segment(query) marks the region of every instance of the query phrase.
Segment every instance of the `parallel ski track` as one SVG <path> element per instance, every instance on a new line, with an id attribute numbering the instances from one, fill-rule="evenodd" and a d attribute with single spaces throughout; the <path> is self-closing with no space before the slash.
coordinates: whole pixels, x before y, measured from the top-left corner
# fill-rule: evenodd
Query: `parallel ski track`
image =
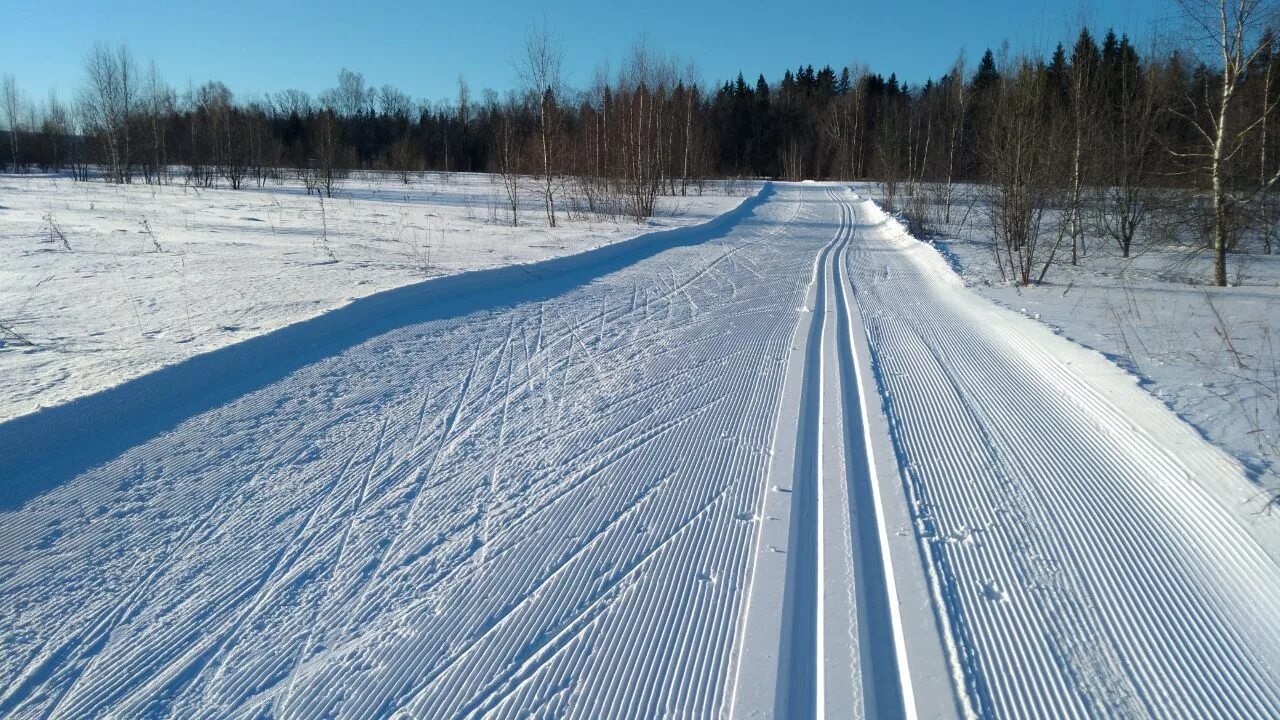
<path id="1" fill-rule="evenodd" d="M 845 263 L 866 322 L 895 443 L 938 595 L 969 714 L 997 717 L 1279 717 L 1280 706 L 1280 569 L 1198 481 L 1244 483 L 1239 467 L 1161 409 L 1159 427 L 1136 424 L 1134 412 L 1154 402 L 1134 386 L 1115 398 L 1102 393 L 1091 381 L 1089 364 L 1064 362 L 1065 342 L 965 291 L 931 247 L 905 236 L 866 200 L 854 205 L 859 237 Z"/>
<path id="2" fill-rule="evenodd" d="M 404 327 L 350 348 L 182 424 L 0 517 L 0 716 L 21 718 L 142 717 L 707 717 L 734 709 L 754 594 L 785 582 L 784 647 L 773 646 L 780 715 L 913 716 L 913 691 L 901 626 L 933 618 L 900 618 L 889 546 L 917 538 L 964 712 L 974 717 L 1279 717 L 1280 701 L 1280 569 L 1206 487 L 1244 481 L 1237 465 L 1167 413 L 1146 412 L 1141 390 L 1099 383 L 1077 348 L 967 292 L 932 249 L 904 235 L 873 206 L 845 191 L 787 185 L 729 233 L 652 255 L 558 295 Z M 761 507 L 787 490 L 792 504 L 783 578 L 756 574 L 764 537 Z M 882 401 L 901 472 L 901 494 L 868 466 L 866 408 Z M 776 438 L 795 430 L 795 461 L 780 471 Z M 870 366 L 852 350 L 863 325 L 873 353 Z M 794 399 L 782 392 L 796 362 L 805 374 Z M 882 398 L 860 394 L 872 372 Z M 801 426 L 778 423 L 789 407 Z"/>
<path id="3" fill-rule="evenodd" d="M 769 484 L 773 491 L 790 493 L 786 548 L 771 547 L 764 536 L 757 540 L 757 555 L 785 551 L 785 587 L 781 601 L 780 648 L 748 648 L 744 662 L 776 662 L 776 686 L 772 693 L 741 685 L 774 680 L 754 667 L 739 671 L 732 712 L 739 715 L 798 718 L 840 716 L 887 718 L 913 716 L 912 701 L 900 658 L 901 644 L 892 569 L 883 543 L 884 523 L 870 458 L 852 334 L 853 307 L 845 259 L 854 240 L 853 208 L 834 191 L 826 190 L 826 203 L 837 216 L 835 235 L 816 257 L 810 295 L 812 322 L 795 340 L 791 362 L 800 362 L 803 379 L 783 402 L 799 408 L 796 426 L 779 425 L 778 433 L 794 436 L 794 442 L 780 443 L 795 455 L 774 466 Z M 755 562 L 747 613 L 756 612 L 762 616 L 744 618 L 742 643 L 775 642 L 773 634 L 757 632 L 761 623 L 772 623 L 775 599 L 757 600 L 755 593 L 773 594 L 779 578 L 764 574 L 759 561 Z M 779 512 L 765 497 L 760 515 Z"/>
<path id="4" fill-rule="evenodd" d="M 560 296 L 403 328 L 351 348 L 186 423 L 0 517 L 0 715 L 8 717 L 180 716 L 185 717 L 376 717 L 402 710 L 414 716 L 713 716 L 724 710 L 742 590 L 787 348 L 820 239 L 811 230 L 828 222 L 831 208 L 800 189 L 784 189 L 726 236 L 664 251 Z"/>

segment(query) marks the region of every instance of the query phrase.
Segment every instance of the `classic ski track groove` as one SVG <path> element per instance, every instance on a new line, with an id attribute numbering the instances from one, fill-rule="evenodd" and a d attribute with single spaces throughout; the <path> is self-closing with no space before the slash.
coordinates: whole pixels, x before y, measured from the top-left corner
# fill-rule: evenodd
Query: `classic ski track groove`
<path id="1" fill-rule="evenodd" d="M 810 324 L 798 326 L 791 355 L 798 382 L 785 388 L 781 403 L 798 411 L 798 423 L 780 422 L 774 448 L 779 453 L 767 479 L 771 492 L 787 494 L 787 501 L 773 504 L 767 491 L 757 515 L 780 525 L 787 538 L 765 532 L 758 537 L 742 632 L 742 650 L 731 703 L 733 715 L 793 717 L 915 717 L 915 711 L 903 650 L 892 571 L 886 549 L 877 483 L 870 454 L 852 330 L 853 308 L 844 263 L 854 236 L 853 209 L 835 190 L 826 190 L 827 199 L 840 215 L 835 235 L 815 258 L 809 296 Z M 777 623 L 781 616 L 779 636 L 760 629 Z M 777 574 L 787 578 L 779 588 Z"/>
<path id="2" fill-rule="evenodd" d="M 455 317 L 416 320 L 333 353 L 170 429 L 0 515 L 0 717 L 143 717 L 411 717 L 1038 716 L 1280 717 L 1280 571 L 1217 490 L 1245 487 L 1240 468 L 1134 387 L 1117 388 L 1115 367 L 966 291 L 940 257 L 844 187 L 778 183 L 767 200 L 691 242 L 617 257 L 566 286 L 530 270 L 526 286 L 494 288 L 495 302 Z"/>

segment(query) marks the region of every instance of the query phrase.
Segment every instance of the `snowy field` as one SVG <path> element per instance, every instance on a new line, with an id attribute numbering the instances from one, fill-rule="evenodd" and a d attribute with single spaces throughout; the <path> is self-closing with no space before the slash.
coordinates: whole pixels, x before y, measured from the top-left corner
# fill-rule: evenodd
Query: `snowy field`
<path id="1" fill-rule="evenodd" d="M 1140 384 L 1208 438 L 1237 457 L 1266 496 L 1280 492 L 1280 255 L 1238 254 L 1229 256 L 1229 274 L 1234 288 L 1217 288 L 1210 284 L 1213 260 L 1211 252 L 1162 244 L 1140 234 L 1131 258 L 1124 258 L 1116 242 L 1095 233 L 1088 238 L 1078 267 L 1070 264 L 1070 246 L 1064 247 L 1041 285 L 1023 288 L 1002 281 L 995 263 L 989 222 L 975 188 L 964 188 L 965 199 L 954 211 L 952 223 L 931 222 L 932 241 L 972 289 L 1004 306 L 1037 319 L 1069 339 L 1100 352 L 1133 375 Z M 859 191 L 882 200 L 882 187 L 860 183 Z"/>
<path id="2" fill-rule="evenodd" d="M 914 239 L 863 195 L 839 185 L 774 183 L 707 223 L 632 238 L 535 264 L 507 266 L 402 286 L 0 425 L 6 492 L 0 496 L 0 716 L 27 717 L 1014 717 L 1275 717 L 1280 711 L 1280 514 L 1266 514 L 1246 467 L 1203 437 L 1109 359 L 974 291 L 935 248 Z"/>
<path id="3" fill-rule="evenodd" d="M 167 185 L 112 185 L 45 176 L 0 175 L 0 379 L 0 421 L 106 388 L 155 369 L 312 317 L 372 293 L 442 275 L 536 261 L 581 251 L 649 231 L 703 222 L 742 202 L 743 185 L 728 195 L 723 185 L 709 184 L 704 195 L 660 198 L 657 218 L 641 226 L 629 220 L 561 212 L 557 228 L 549 228 L 535 192 L 527 192 L 518 227 L 510 227 L 503 191 L 488 175 L 432 174 L 415 176 L 408 186 L 395 177 L 375 174 L 352 176 L 335 198 L 322 201 L 294 182 L 238 191 Z"/>

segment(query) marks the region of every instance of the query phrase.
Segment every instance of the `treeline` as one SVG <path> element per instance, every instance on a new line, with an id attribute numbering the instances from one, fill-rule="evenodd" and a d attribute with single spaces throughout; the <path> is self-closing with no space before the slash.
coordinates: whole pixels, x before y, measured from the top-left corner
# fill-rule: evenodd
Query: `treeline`
<path id="1" fill-rule="evenodd" d="M 1005 275 L 1023 284 L 1040 280 L 1053 262 L 1068 257 L 1076 263 L 1086 229 L 1101 230 L 1126 254 L 1161 207 L 1203 207 L 1199 237 L 1216 252 L 1215 283 L 1227 284 L 1226 255 L 1246 240 L 1270 253 L 1276 216 L 1271 190 L 1280 174 L 1275 128 L 1278 93 L 1273 34 L 1259 23 L 1264 7 L 1254 0 L 1184 7 L 1188 19 L 1205 33 L 1142 51 L 1125 35 L 1084 31 L 1046 56 L 986 52 L 972 69 L 961 55 L 947 72 L 916 87 L 862 68 L 801 67 L 772 85 L 762 75 L 705 89 L 695 70 L 638 45 L 616 73 L 599 69 L 588 88 L 571 89 L 562 82 L 562 57 L 546 28 L 530 34 L 516 67 L 519 87 L 504 94 L 485 89 L 477 99 L 460 77 L 456 99 L 417 103 L 393 86 L 373 87 L 358 73 L 343 69 L 335 87 L 316 96 L 292 89 L 244 101 L 218 81 L 176 92 L 153 65 L 141 72 L 127 48 L 96 47 L 86 59 L 84 84 L 73 101 L 29 102 L 7 74 L 0 86 L 12 167 L 70 171 L 79 179 L 101 176 L 110 182 L 185 183 L 236 188 L 296 175 L 310 191 L 332 195 L 352 168 L 397 172 L 406 183 L 416 171 L 483 171 L 498 174 L 507 197 L 509 222 L 520 223 L 521 195 L 536 193 L 552 226 L 560 213 L 581 211 L 646 218 L 660 195 L 686 194 L 709 177 L 873 179 L 883 183 L 888 201 L 912 214 L 939 213 L 948 222 L 962 182 L 980 184 Z"/>

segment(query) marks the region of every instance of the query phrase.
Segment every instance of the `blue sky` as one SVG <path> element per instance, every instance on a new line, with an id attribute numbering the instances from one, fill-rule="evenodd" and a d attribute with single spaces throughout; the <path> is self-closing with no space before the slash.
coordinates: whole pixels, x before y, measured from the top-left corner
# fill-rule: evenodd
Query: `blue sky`
<path id="1" fill-rule="evenodd" d="M 291 87 L 314 92 L 332 86 L 339 67 L 360 71 L 372 85 L 392 83 L 416 98 L 451 98 L 461 73 L 475 92 L 487 86 L 502 90 L 514 85 L 513 59 L 529 26 L 545 19 L 563 45 L 570 82 L 583 85 L 601 60 L 616 65 L 635 39 L 643 34 L 655 49 L 696 61 L 706 81 L 730 80 L 740 69 L 752 78 L 762 71 L 770 81 L 800 63 L 843 65 L 857 62 L 915 83 L 944 71 L 963 47 L 973 65 L 984 49 L 1008 39 L 1015 48 L 1042 48 L 1066 38 L 1082 11 L 1099 27 L 1114 26 L 1140 38 L 1175 15 L 1171 0 L 1120 0 L 1098 3 L 991 0 L 984 2 L 910 0 L 864 3 L 815 0 L 801 4 L 742 0 L 736 2 L 563 0 L 545 3 L 480 0 L 393 3 L 380 0 L 309 0 L 303 3 L 238 0 L 4 0 L 7 30 L 0 44 L 0 71 L 13 73 L 26 94 L 41 100 L 52 87 L 66 99 L 80 83 L 84 56 L 95 42 L 127 43 L 142 64 L 154 59 L 165 77 L 180 89 L 212 79 L 224 81 L 240 98 Z"/>

